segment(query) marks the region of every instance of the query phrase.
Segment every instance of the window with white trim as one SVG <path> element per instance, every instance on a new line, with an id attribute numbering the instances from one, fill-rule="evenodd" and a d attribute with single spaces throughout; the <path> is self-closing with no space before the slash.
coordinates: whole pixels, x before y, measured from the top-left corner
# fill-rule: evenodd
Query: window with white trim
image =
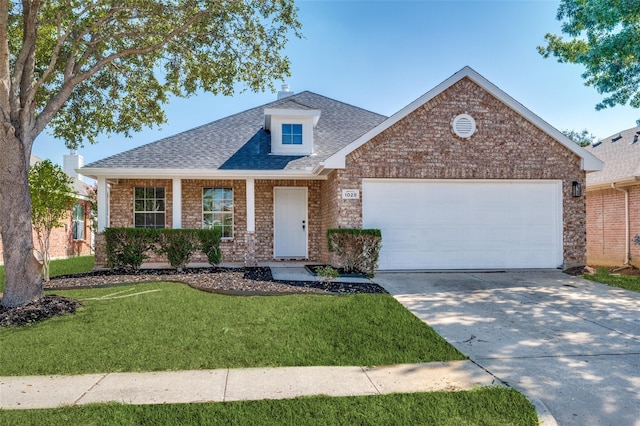
<path id="1" fill-rule="evenodd" d="M 233 239 L 233 188 L 225 188 L 217 187 L 215 188 L 203 188 L 202 204 L 203 218 L 203 228 L 213 228 L 218 227 L 222 230 L 222 239 Z"/>
<path id="2" fill-rule="evenodd" d="M 303 128 L 302 124 L 282 124 L 282 145 L 302 145 L 302 136 Z"/>
<path id="3" fill-rule="evenodd" d="M 83 204 L 78 203 L 73 206 L 72 215 L 72 240 L 85 240 L 85 208 Z"/>
<path id="4" fill-rule="evenodd" d="M 165 198 L 166 192 L 164 187 L 134 187 L 134 227 L 139 228 L 165 228 L 165 224 L 166 214 L 165 210 L 166 200 Z"/>

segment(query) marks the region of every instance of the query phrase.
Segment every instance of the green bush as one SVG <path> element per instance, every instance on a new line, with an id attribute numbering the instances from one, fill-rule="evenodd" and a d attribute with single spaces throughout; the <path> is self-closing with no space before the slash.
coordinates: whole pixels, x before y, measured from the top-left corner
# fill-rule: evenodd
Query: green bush
<path id="1" fill-rule="evenodd" d="M 346 228 L 342 229 L 328 229 L 327 234 L 329 251 L 335 253 L 340 259 L 342 266 L 347 273 L 359 272 L 366 273 L 369 277 L 373 277 L 377 268 L 382 236 L 380 229 L 359 229 Z"/>
<path id="2" fill-rule="evenodd" d="M 199 244 L 197 230 L 193 229 L 160 229 L 157 234 L 158 249 L 156 251 L 157 254 L 165 254 L 170 265 L 180 271 L 182 271 L 190 261 L 193 254 L 199 248 Z"/>
<path id="3" fill-rule="evenodd" d="M 200 245 L 200 249 L 207 257 L 209 264 L 216 265 L 221 262 L 222 255 L 220 247 L 220 244 L 222 236 L 222 231 L 218 226 L 210 229 L 202 229 L 197 231 Z"/>
<path id="4" fill-rule="evenodd" d="M 156 229 L 134 228 L 107 228 L 104 233 L 106 242 L 106 248 L 107 260 L 109 267 L 116 269 L 135 270 L 139 269 L 143 262 L 150 257 L 149 254 L 154 252 L 160 255 L 165 255 L 170 265 L 180 271 L 189 263 L 194 252 L 200 250 L 206 255 L 209 262 L 213 265 L 219 264 L 222 256 L 220 247 L 221 237 L 221 232 L 220 228 L 208 229 Z"/>
<path id="5" fill-rule="evenodd" d="M 153 229 L 135 228 L 106 228 L 104 233 L 106 244 L 106 250 L 107 260 L 109 267 L 116 269 L 135 270 L 139 269 L 145 259 L 149 258 L 148 252 L 154 248 L 157 240 L 157 230 Z"/>

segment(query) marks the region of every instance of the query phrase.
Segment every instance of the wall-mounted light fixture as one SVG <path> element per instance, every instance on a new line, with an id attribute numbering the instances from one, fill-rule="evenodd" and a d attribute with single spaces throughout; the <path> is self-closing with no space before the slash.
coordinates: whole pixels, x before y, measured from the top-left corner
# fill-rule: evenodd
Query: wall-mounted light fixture
<path id="1" fill-rule="evenodd" d="M 579 197 L 582 195 L 581 192 L 581 185 L 579 182 L 575 181 L 573 181 L 572 184 L 572 196 L 575 197 Z"/>

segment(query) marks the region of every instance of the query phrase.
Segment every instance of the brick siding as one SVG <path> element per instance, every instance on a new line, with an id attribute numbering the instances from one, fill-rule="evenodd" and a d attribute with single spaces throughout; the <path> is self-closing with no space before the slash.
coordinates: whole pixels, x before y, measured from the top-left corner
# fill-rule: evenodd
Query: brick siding
<path id="1" fill-rule="evenodd" d="M 337 227 L 362 227 L 362 200 L 341 200 L 341 189 L 362 189 L 362 178 L 463 179 L 508 179 L 561 180 L 563 200 L 563 258 L 565 264 L 585 264 L 586 258 L 585 198 L 571 196 L 571 182 L 576 181 L 585 186 L 585 174 L 580 168 L 580 158 L 466 77 L 347 156 L 346 169 L 331 171 L 325 181 L 291 180 L 255 180 L 256 235 L 246 235 L 245 180 L 224 181 L 182 180 L 183 227 L 201 227 L 201 188 L 205 186 L 232 186 L 234 190 L 234 240 L 223 244 L 223 262 L 243 262 L 248 243 L 255 247 L 255 261 L 273 261 L 273 189 L 277 186 L 308 187 L 309 260 L 325 262 L 330 259 L 326 246 L 326 229 Z M 167 190 L 167 227 L 171 227 L 171 180 L 124 180 L 111 188 L 111 226 L 133 226 L 133 186 L 164 186 Z M 450 124 L 455 115 L 468 113 L 476 120 L 477 132 L 468 140 L 458 138 L 451 132 Z"/>
<path id="2" fill-rule="evenodd" d="M 588 264 L 596 266 L 619 266 L 623 264 L 626 258 L 625 249 L 625 234 L 626 230 L 625 215 L 625 194 L 612 188 L 610 189 L 591 190 L 587 192 L 587 256 Z M 629 198 L 630 238 L 629 245 L 632 265 L 640 265 L 640 247 L 633 242 L 634 236 L 640 234 L 640 184 L 624 188 L 629 190 Z"/>
<path id="3" fill-rule="evenodd" d="M 582 264 L 586 263 L 585 197 L 571 197 L 571 182 L 578 181 L 584 189 L 585 173 L 581 171 L 579 157 L 554 140 L 469 79 L 464 78 L 347 156 L 346 169 L 333 172 L 323 187 L 333 198 L 322 201 L 325 208 L 323 227 L 362 227 L 362 200 L 340 200 L 340 189 L 362 189 L 362 178 L 461 179 L 547 179 L 562 180 L 564 231 L 564 264 Z M 471 115 L 476 121 L 478 131 L 469 139 L 460 139 L 452 133 L 450 123 L 455 116 L 465 113 Z"/>
<path id="4" fill-rule="evenodd" d="M 53 229 L 50 236 L 50 255 L 52 259 L 66 258 L 73 256 L 82 256 L 92 254 L 91 245 L 91 231 L 89 225 L 89 207 L 87 202 L 82 201 L 85 206 L 85 219 L 84 240 L 73 240 L 72 225 L 73 219 L 71 210 L 69 211 L 67 217 L 62 221 L 64 225 Z M 39 250 L 39 245 L 36 233 L 33 231 L 33 242 L 35 250 Z M 3 251 L 2 240 L 0 236 L 0 264 L 3 264 Z"/>

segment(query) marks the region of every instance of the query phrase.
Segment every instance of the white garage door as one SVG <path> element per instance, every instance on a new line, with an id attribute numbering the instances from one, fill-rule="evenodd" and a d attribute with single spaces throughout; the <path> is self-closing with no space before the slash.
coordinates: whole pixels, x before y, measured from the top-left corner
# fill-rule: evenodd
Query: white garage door
<path id="1" fill-rule="evenodd" d="M 379 270 L 428 269 L 556 268 L 562 264 L 562 202 L 561 181 L 496 181 L 363 179 L 363 227 L 382 229 L 382 246 L 379 265 Z"/>

